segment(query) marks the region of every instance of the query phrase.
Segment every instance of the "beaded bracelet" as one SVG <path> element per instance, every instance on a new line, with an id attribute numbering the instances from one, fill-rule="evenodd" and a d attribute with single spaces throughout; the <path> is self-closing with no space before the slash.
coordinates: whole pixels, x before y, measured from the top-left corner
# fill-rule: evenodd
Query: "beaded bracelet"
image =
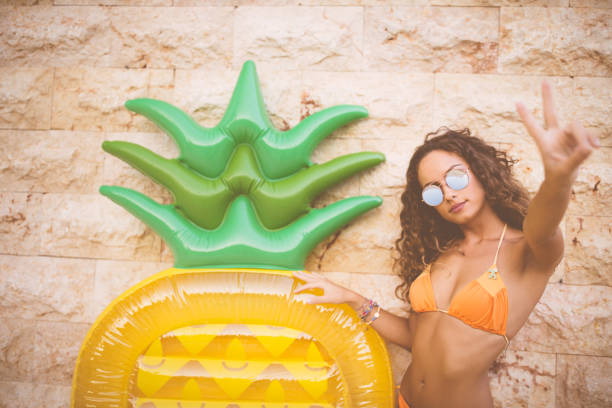
<path id="1" fill-rule="evenodd" d="M 375 302 L 371 299 L 367 299 L 366 302 L 363 303 L 359 309 L 360 313 L 359 314 L 359 318 L 364 322 L 365 322 L 367 317 L 368 317 L 372 310 L 375 306 Z"/>
<path id="2" fill-rule="evenodd" d="M 371 320 L 367 322 L 367 324 L 368 326 L 372 324 L 375 320 L 379 318 L 380 316 L 381 307 L 376 303 L 377 309 L 373 316 Z"/>
<path id="3" fill-rule="evenodd" d="M 369 326 L 371 324 L 380 317 L 381 308 L 378 303 L 368 298 L 362 305 L 359 309 L 360 310 L 359 317 L 361 321 L 365 323 Z M 376 311 L 371 319 L 368 322 L 367 319 L 371 313 L 374 308 L 376 308 Z"/>

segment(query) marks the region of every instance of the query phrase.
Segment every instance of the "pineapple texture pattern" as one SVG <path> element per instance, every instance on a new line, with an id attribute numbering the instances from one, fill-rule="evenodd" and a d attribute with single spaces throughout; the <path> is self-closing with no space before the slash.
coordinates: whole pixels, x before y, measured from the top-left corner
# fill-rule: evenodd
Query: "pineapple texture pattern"
<path id="1" fill-rule="evenodd" d="M 158 407 L 177 406 L 178 401 L 204 401 L 204 406 L 225 407 L 233 403 L 241 407 L 262 406 L 252 402 L 262 396 L 266 406 L 286 406 L 287 395 L 292 395 L 292 406 L 311 407 L 332 407 L 327 401 L 337 401 L 336 390 L 345 388 L 337 366 L 320 343 L 307 334 L 296 330 L 281 327 L 261 325 L 212 324 L 182 328 L 166 334 L 152 344 L 138 360 L 136 387 L 132 394 L 137 396 L 137 407 Z M 165 396 L 159 399 L 154 398 L 157 394 Z M 311 401 L 296 404 L 296 401 Z"/>

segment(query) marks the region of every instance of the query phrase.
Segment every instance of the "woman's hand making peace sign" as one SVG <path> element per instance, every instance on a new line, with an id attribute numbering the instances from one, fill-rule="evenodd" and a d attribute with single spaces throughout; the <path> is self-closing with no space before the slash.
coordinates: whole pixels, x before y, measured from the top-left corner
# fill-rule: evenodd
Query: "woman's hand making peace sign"
<path id="1" fill-rule="evenodd" d="M 592 151 L 600 145 L 598 139 L 585 129 L 578 122 L 574 121 L 561 128 L 555 110 L 551 87 L 547 81 L 542 81 L 542 88 L 544 127 L 540 126 L 535 119 L 522 103 L 516 103 L 517 111 L 528 132 L 534 140 L 541 155 L 546 177 L 552 179 L 566 179 L 573 182 L 580 164 L 590 155 Z"/>

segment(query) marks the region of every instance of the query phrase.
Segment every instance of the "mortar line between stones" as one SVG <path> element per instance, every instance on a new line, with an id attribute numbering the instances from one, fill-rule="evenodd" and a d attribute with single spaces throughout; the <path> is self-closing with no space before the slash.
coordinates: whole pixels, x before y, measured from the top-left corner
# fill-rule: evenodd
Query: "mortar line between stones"
<path id="1" fill-rule="evenodd" d="M 581 356 L 585 357 L 604 358 L 608 358 L 612 359 L 612 355 L 603 355 L 587 354 L 583 354 L 585 353 L 580 354 L 562 353 L 557 352 L 554 354 L 558 357 L 557 358 L 560 356 Z"/>
<path id="2" fill-rule="evenodd" d="M 108 261 L 126 263 L 136 263 L 167 264 L 171 264 L 171 262 L 163 262 L 152 260 L 138 260 L 128 259 L 106 258 L 97 258 L 61 255 L 45 254 L 40 253 L 36 254 L 22 254 L 6 253 L 0 252 L 0 256 L 30 257 L 38 257 L 59 259 L 72 260 L 95 261 L 93 262 L 102 261 Z"/>

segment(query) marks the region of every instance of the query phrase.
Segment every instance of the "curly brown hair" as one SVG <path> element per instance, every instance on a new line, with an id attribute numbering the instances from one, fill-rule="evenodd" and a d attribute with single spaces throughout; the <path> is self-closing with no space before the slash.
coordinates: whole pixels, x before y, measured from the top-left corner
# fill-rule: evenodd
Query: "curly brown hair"
<path id="1" fill-rule="evenodd" d="M 472 134 L 469 129 L 456 130 L 444 127 L 426 135 L 424 143 L 416 149 L 411 158 L 406 174 L 406 186 L 401 196 L 402 208 L 400 213 L 401 235 L 396 241 L 395 245 L 398 255 L 395 260 L 402 282 L 396 289 L 396 295 L 400 298 L 408 301 L 408 292 L 411 284 L 427 265 L 433 262 L 446 250 L 463 237 L 463 233 L 457 225 L 443 219 L 434 208 L 424 203 L 421 198 L 422 188 L 418 179 L 418 166 L 422 159 L 433 150 L 441 150 L 457 154 L 467 162 L 472 172 L 478 179 L 484 188 L 486 200 L 497 216 L 511 227 L 521 230 L 529 201 L 528 193 L 512 174 L 512 167 L 515 162 L 505 152 L 498 150 Z"/>

